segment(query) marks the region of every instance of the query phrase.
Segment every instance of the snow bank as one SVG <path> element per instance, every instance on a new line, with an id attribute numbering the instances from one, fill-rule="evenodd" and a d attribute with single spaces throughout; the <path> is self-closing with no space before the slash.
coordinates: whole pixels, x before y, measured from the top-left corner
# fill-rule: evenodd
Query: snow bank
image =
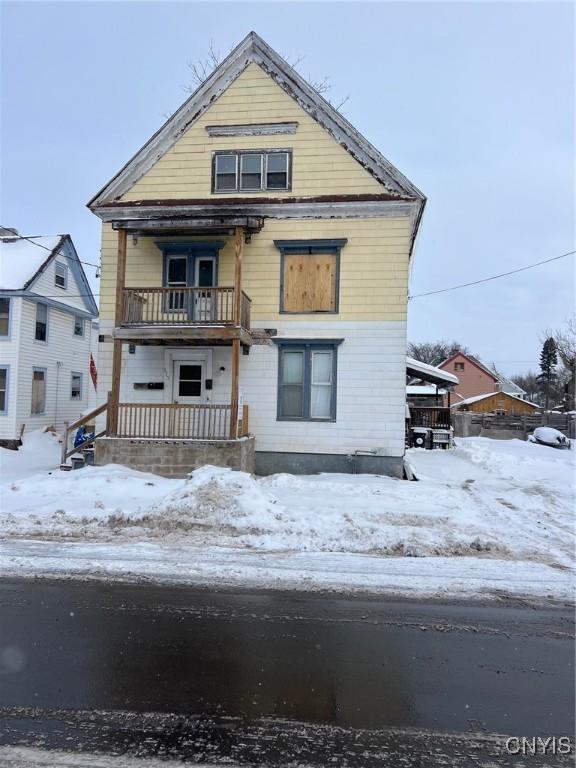
<path id="1" fill-rule="evenodd" d="M 69 472 L 19 472 L 14 464 L 11 479 L 3 483 L 0 528 L 3 539 L 66 540 L 111 546 L 121 559 L 121 547 L 156 546 L 155 566 L 144 558 L 137 567 L 150 574 L 158 572 L 158 559 L 165 558 L 181 578 L 190 578 L 190 557 L 206 573 L 208 553 L 238 553 L 266 559 L 260 571 L 263 579 L 286 570 L 286 583 L 306 583 L 306 577 L 287 572 L 306 562 L 310 585 L 332 583 L 310 564 L 335 556 L 344 565 L 351 558 L 366 568 L 364 584 L 371 584 L 369 572 L 379 563 L 380 585 L 386 571 L 409 574 L 411 566 L 398 563 L 423 561 L 412 569 L 429 579 L 430 569 L 441 568 L 437 578 L 442 582 L 449 561 L 456 563 L 447 582 L 461 594 L 472 562 L 479 565 L 474 575 L 485 573 L 486 584 L 501 584 L 502 575 L 523 564 L 513 572 L 530 574 L 524 593 L 565 595 L 574 570 L 574 451 L 555 451 L 535 443 L 470 438 L 458 441 L 455 451 L 410 450 L 409 459 L 420 482 L 409 482 L 381 476 L 327 474 L 311 476 L 276 475 L 258 479 L 247 474 L 210 466 L 195 471 L 187 480 L 170 480 L 112 465 Z M 27 467 L 35 465 L 33 445 L 19 455 Z M 351 586 L 361 582 L 355 567 L 342 579 Z M 13 567 L 0 557 L 0 573 Z M 45 450 L 45 435 L 35 448 Z M 463 574 L 459 581 L 454 578 L 454 568 Z M 420 584 L 424 594 L 430 585 Z M 20 565 L 30 562 L 26 555 Z"/>
<path id="2" fill-rule="evenodd" d="M 52 432 L 41 430 L 24 433 L 22 440 L 23 444 L 17 451 L 0 448 L 0 476 L 3 483 L 10 480 L 28 476 L 33 473 L 44 471 L 53 471 L 59 467 L 60 461 L 60 439 L 58 435 Z"/>

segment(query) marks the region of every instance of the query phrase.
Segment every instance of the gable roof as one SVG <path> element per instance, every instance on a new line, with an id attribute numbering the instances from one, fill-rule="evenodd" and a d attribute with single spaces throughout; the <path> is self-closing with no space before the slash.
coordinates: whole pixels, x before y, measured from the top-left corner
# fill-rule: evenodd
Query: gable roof
<path id="1" fill-rule="evenodd" d="M 250 32 L 242 41 L 221 63 L 203 83 L 109 182 L 89 201 L 88 206 L 93 209 L 116 201 L 162 157 L 189 128 L 251 63 L 257 64 L 343 147 L 370 173 L 383 185 L 392 199 L 419 201 L 424 206 L 425 196 L 369 142 L 326 100 L 261 38 L 254 32 Z"/>
<path id="2" fill-rule="evenodd" d="M 72 273 L 81 292 L 81 297 L 88 312 L 98 317 L 98 308 L 88 281 L 71 238 L 70 234 L 35 236 L 16 235 L 0 237 L 0 291 L 33 292 L 33 284 L 55 258 L 65 259 L 68 267 Z M 60 302 L 66 304 L 64 293 Z"/>
<path id="3" fill-rule="evenodd" d="M 455 353 L 445 360 L 440 363 L 438 367 L 444 369 L 444 365 L 445 366 L 459 356 L 463 357 L 468 360 L 477 367 L 492 378 L 495 382 L 498 381 L 498 377 L 496 373 L 488 368 L 477 358 L 471 355 L 459 351 Z"/>
<path id="4" fill-rule="evenodd" d="M 500 396 L 504 395 L 518 401 L 538 409 L 538 405 L 506 392 L 500 391 L 497 391 L 470 397 L 456 402 L 450 407 L 455 408 L 463 405 L 467 405 L 475 403 L 494 396 Z"/>
<path id="5" fill-rule="evenodd" d="M 0 238 L 0 290 L 17 290 L 26 289 L 43 268 L 57 252 L 64 236 L 60 235 L 36 236 L 24 239 L 20 235 Z"/>

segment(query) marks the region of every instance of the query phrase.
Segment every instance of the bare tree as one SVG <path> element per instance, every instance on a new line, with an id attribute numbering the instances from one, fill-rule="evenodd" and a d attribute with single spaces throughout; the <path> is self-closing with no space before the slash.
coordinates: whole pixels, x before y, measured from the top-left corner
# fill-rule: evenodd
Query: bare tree
<path id="1" fill-rule="evenodd" d="M 187 66 L 190 72 L 190 82 L 184 85 L 183 88 L 189 94 L 193 93 L 212 73 L 219 65 L 224 58 L 215 47 L 211 40 L 206 56 L 195 61 L 188 61 Z M 316 92 L 324 97 L 336 110 L 340 111 L 350 98 L 349 94 L 344 97 L 333 101 L 327 95 L 332 91 L 333 87 L 329 78 L 325 76 L 319 79 L 315 79 L 309 74 L 305 78 L 309 84 Z M 304 57 L 300 57 L 291 61 L 285 57 L 291 67 L 297 70 L 304 60 Z"/>
<path id="2" fill-rule="evenodd" d="M 408 344 L 407 353 L 410 357 L 425 363 L 436 366 L 445 360 L 458 352 L 465 354 L 471 354 L 469 349 L 465 346 L 455 341 L 449 342 L 443 340 L 435 342 L 415 343 L 411 342 Z"/>

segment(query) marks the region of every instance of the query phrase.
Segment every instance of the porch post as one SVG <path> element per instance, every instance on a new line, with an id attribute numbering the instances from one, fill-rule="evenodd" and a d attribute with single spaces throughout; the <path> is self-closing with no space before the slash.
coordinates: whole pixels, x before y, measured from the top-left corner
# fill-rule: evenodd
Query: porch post
<path id="1" fill-rule="evenodd" d="M 109 419 L 108 419 L 110 434 L 116 435 L 118 426 L 118 408 L 120 396 L 120 388 L 122 357 L 122 342 L 115 339 L 113 343 L 112 376 Z M 115 327 L 121 326 L 123 317 L 123 290 L 125 285 L 127 230 L 121 229 L 118 233 L 115 314 Z"/>
<path id="2" fill-rule="evenodd" d="M 237 338 L 233 340 L 232 349 L 231 397 L 230 434 L 230 438 L 234 439 L 238 437 L 238 422 L 239 388 L 240 348 L 240 340 Z M 235 227 L 235 284 L 234 323 L 239 328 L 241 324 L 241 282 L 242 266 L 243 244 L 243 231 L 242 227 Z"/>
<path id="3" fill-rule="evenodd" d="M 241 322 L 241 285 L 242 267 L 243 245 L 243 231 L 242 227 L 235 227 L 235 305 L 235 316 L 234 321 L 236 326 L 240 326 Z"/>

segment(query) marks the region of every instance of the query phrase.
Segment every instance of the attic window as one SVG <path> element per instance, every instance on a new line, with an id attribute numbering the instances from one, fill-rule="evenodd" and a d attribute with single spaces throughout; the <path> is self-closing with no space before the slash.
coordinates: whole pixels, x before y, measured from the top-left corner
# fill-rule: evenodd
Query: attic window
<path id="1" fill-rule="evenodd" d="M 213 163 L 213 192 L 255 192 L 273 190 L 288 190 L 291 185 L 291 150 L 267 150 L 265 151 L 250 151 L 218 152 L 214 154 Z"/>
<path id="2" fill-rule="evenodd" d="M 457 371 L 464 371 L 465 365 L 463 362 L 456 362 L 454 365 L 454 370 Z"/>
<path id="3" fill-rule="evenodd" d="M 67 269 L 66 265 L 58 262 L 55 262 L 55 286 L 63 289 L 67 289 Z"/>

